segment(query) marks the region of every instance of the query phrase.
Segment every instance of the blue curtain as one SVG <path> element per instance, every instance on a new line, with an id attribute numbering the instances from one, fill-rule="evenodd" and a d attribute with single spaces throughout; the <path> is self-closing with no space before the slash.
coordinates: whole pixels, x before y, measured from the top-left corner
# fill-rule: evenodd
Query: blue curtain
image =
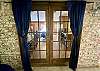
<path id="1" fill-rule="evenodd" d="M 70 59 L 69 64 L 69 68 L 73 69 L 75 71 L 77 67 L 79 53 L 80 45 L 80 38 L 83 24 L 84 13 L 85 11 L 86 1 L 70 1 L 68 2 L 69 10 L 68 8 L 69 11 L 70 25 L 73 35 L 73 39 L 71 51 Z"/>
<path id="2" fill-rule="evenodd" d="M 15 69 L 13 69 L 10 65 L 4 64 L 0 64 L 0 71 L 15 71 Z"/>
<path id="3" fill-rule="evenodd" d="M 12 9 L 15 21 L 16 25 L 16 28 L 18 33 L 19 39 L 20 48 L 22 63 L 24 71 L 32 71 L 30 62 L 28 50 L 27 35 L 29 27 L 30 15 L 31 10 L 32 8 L 31 9 L 32 5 L 32 0 L 13 0 L 12 3 Z"/>

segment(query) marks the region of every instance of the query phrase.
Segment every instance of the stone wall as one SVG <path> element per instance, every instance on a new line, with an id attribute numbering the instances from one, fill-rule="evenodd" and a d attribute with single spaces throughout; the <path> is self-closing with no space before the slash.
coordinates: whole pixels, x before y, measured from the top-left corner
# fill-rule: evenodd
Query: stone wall
<path id="1" fill-rule="evenodd" d="M 100 65 L 100 13 L 99 15 L 100 11 L 100 7 L 99 5 L 100 3 L 96 2 L 93 4 L 87 4 L 86 9 L 85 15 L 83 28 L 82 32 L 82 36 L 80 50 L 79 59 L 78 66 L 81 67 L 97 66 Z M 14 18 L 12 12 L 11 8 L 11 4 L 9 3 L 5 3 L 2 1 L 8 1 L 8 2 L 11 0 L 0 0 L 0 57 L 1 63 L 9 64 L 10 65 L 16 69 L 21 68 L 22 68 L 21 63 L 20 51 L 18 42 L 18 38 L 15 26 Z"/>
<path id="2" fill-rule="evenodd" d="M 82 32 L 81 41 L 80 50 L 79 59 L 78 66 L 81 67 L 87 67 L 94 66 L 98 66 L 100 61 L 100 2 L 94 2 L 94 4 L 87 4 L 86 6 L 86 10 L 84 19 L 84 23 Z"/>
<path id="3" fill-rule="evenodd" d="M 11 6 L 11 3 L 5 3 L 2 1 L 0 1 L 0 59 L 1 63 L 6 64 L 8 64 L 12 66 L 13 68 L 18 69 L 22 67 L 21 64 L 20 50 L 19 47 L 18 38 L 15 25 L 14 19 Z"/>

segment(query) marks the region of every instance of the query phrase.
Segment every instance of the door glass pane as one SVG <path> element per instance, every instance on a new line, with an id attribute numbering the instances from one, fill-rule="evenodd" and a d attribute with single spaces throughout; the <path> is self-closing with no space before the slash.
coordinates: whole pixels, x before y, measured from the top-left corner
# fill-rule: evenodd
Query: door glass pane
<path id="1" fill-rule="evenodd" d="M 62 11 L 62 16 L 68 16 L 68 11 Z"/>
<path id="2" fill-rule="evenodd" d="M 53 16 L 54 14 L 53 21 L 60 21 L 60 11 L 54 11 L 54 12 Z M 68 11 L 61 11 L 61 16 L 66 16 L 65 20 L 66 18 L 65 22 L 67 19 L 66 19 L 68 15 Z"/>
<path id="3" fill-rule="evenodd" d="M 54 11 L 53 17 L 54 15 L 53 20 L 54 21 L 59 21 L 60 11 Z"/>
<path id="4" fill-rule="evenodd" d="M 59 58 L 59 51 L 53 51 L 53 58 Z"/>
<path id="5" fill-rule="evenodd" d="M 53 33 L 53 41 L 58 41 L 59 39 L 59 33 Z"/>
<path id="6" fill-rule="evenodd" d="M 29 28 L 29 32 L 36 32 L 38 29 L 38 22 L 36 21 L 31 21 Z"/>
<path id="7" fill-rule="evenodd" d="M 36 42 L 33 43 L 33 47 L 35 50 L 39 50 L 39 41 L 36 48 L 34 44 Z"/>
<path id="8" fill-rule="evenodd" d="M 39 59 L 40 58 L 39 55 L 39 51 L 34 51 L 33 54 L 33 58 L 35 59 Z"/>
<path id="9" fill-rule="evenodd" d="M 39 20 L 42 21 L 46 21 L 45 15 L 46 17 L 45 12 L 46 11 L 39 11 Z"/>
<path id="10" fill-rule="evenodd" d="M 62 37 L 60 44 L 60 49 L 62 50 L 66 48 L 67 48 L 67 41 L 63 38 Z"/>
<path id="11" fill-rule="evenodd" d="M 60 51 L 60 58 L 65 58 L 65 51 Z"/>
<path id="12" fill-rule="evenodd" d="M 72 43 L 72 41 L 68 42 L 67 43 L 67 50 L 70 51 L 71 51 Z"/>
<path id="13" fill-rule="evenodd" d="M 40 35 L 40 41 L 46 41 L 46 32 L 41 32 Z"/>
<path id="14" fill-rule="evenodd" d="M 40 50 L 46 50 L 46 42 L 40 42 Z"/>
<path id="15" fill-rule="evenodd" d="M 68 27 L 68 33 L 71 34 L 72 34 L 72 32 L 70 26 L 70 22 L 67 24 L 69 24 Z"/>
<path id="16" fill-rule="evenodd" d="M 59 50 L 59 42 L 53 42 L 53 50 Z"/>
<path id="17" fill-rule="evenodd" d="M 60 43 L 60 50 L 65 50 L 66 49 L 65 45 L 61 42 Z"/>
<path id="18" fill-rule="evenodd" d="M 66 58 L 70 58 L 71 51 L 66 51 Z"/>
<path id="19" fill-rule="evenodd" d="M 53 32 L 59 32 L 60 28 L 60 23 L 58 22 L 53 22 Z"/>
<path id="20" fill-rule="evenodd" d="M 37 12 L 38 11 L 31 11 L 31 21 L 38 21 Z"/>
<path id="21" fill-rule="evenodd" d="M 41 53 L 41 59 L 44 58 L 46 58 L 46 51 L 40 51 Z"/>
<path id="22" fill-rule="evenodd" d="M 27 36 L 27 41 L 29 42 L 34 38 L 34 34 L 32 33 L 28 33 Z"/>
<path id="23" fill-rule="evenodd" d="M 39 21 L 45 21 L 46 20 L 45 15 L 45 11 L 31 11 L 31 21 L 38 21 L 38 13 L 39 15 Z"/>
<path id="24" fill-rule="evenodd" d="M 46 32 L 46 21 L 41 21 L 39 24 L 39 32 Z"/>
<path id="25" fill-rule="evenodd" d="M 69 21 L 69 18 L 67 14 L 67 11 L 62 11 L 61 20 L 62 21 Z"/>

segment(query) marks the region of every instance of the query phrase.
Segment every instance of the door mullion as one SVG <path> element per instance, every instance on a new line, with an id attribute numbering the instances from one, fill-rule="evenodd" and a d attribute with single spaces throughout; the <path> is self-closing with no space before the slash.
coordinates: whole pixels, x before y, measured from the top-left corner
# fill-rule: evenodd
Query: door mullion
<path id="1" fill-rule="evenodd" d="M 50 62 L 50 49 L 49 51 L 50 47 L 50 43 L 49 45 L 50 38 L 49 31 L 50 30 L 49 25 L 49 6 L 46 13 L 46 24 L 47 22 L 46 28 L 47 32 L 46 30 L 46 37 L 47 35 L 46 40 L 46 48 L 47 46 L 46 50 L 47 58 L 46 56 L 47 62 L 48 65 Z"/>
<path id="2" fill-rule="evenodd" d="M 52 64 L 53 60 L 53 12 L 51 4 L 49 4 L 49 17 L 48 15 L 49 19 L 49 29 L 50 33 L 49 31 L 50 37 L 50 39 L 49 42 L 50 40 L 49 45 L 50 45 L 49 49 L 50 57 L 49 56 L 50 60 L 50 64 Z"/>

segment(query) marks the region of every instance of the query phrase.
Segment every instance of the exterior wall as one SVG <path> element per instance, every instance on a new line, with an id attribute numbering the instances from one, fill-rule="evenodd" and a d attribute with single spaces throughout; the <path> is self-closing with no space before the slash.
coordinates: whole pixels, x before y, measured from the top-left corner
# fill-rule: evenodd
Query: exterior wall
<path id="1" fill-rule="evenodd" d="M 92 9 L 92 5 L 91 4 L 87 4 L 86 9 L 85 15 L 83 28 L 82 35 L 80 50 L 79 59 L 78 66 L 81 67 L 97 66 L 100 65 L 100 51 L 99 53 L 100 49 L 100 16 L 97 12 L 99 11 L 99 14 L 100 12 L 100 6 L 98 6 L 100 3 L 96 2 L 95 2 L 94 6 L 93 4 L 94 9 Z M 20 51 L 18 42 L 18 38 L 15 26 L 14 19 L 11 8 L 11 4 L 9 3 L 5 3 L 1 1 L 8 1 L 8 2 L 11 0 L 0 0 L 0 57 L 1 63 L 9 64 L 10 65 L 16 69 L 21 68 L 22 68 L 21 63 Z"/>
<path id="2" fill-rule="evenodd" d="M 13 68 L 18 69 L 22 68 L 21 63 L 20 51 L 19 47 L 18 38 L 15 25 L 14 20 L 13 14 L 11 8 L 12 10 L 11 5 L 11 3 L 5 3 L 0 1 L 0 59 L 1 63 L 6 64 L 8 64 L 12 66 Z"/>
<path id="3" fill-rule="evenodd" d="M 81 39 L 80 51 L 79 58 L 78 66 L 81 67 L 87 67 L 94 66 L 98 66 L 100 61 L 100 2 L 96 2 L 93 4 L 87 4 L 86 7 L 86 11 L 84 19 L 84 22 L 83 25 L 84 23 L 83 27 Z"/>

